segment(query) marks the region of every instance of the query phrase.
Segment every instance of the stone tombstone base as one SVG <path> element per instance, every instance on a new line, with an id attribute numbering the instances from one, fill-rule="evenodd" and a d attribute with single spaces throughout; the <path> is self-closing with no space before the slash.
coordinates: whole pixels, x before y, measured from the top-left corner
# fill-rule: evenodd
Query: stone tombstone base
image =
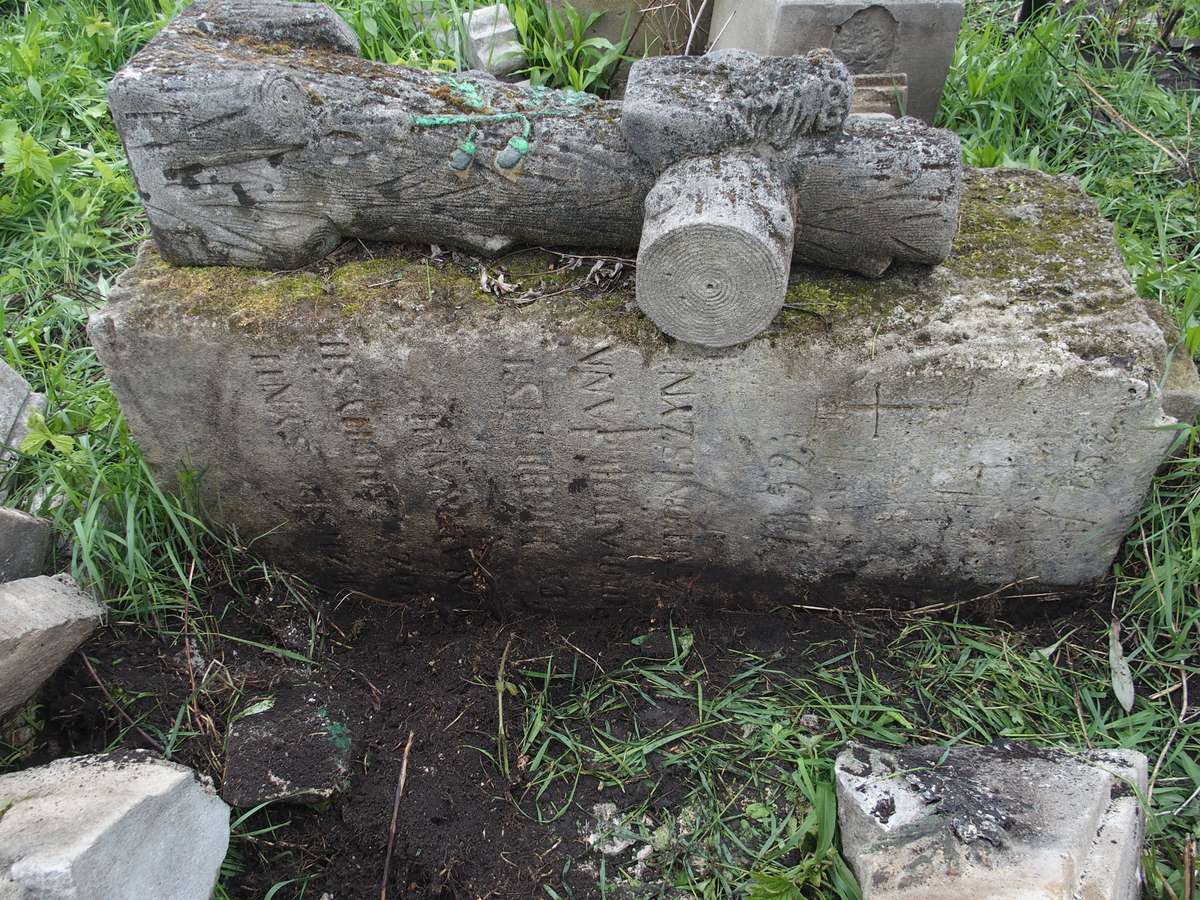
<path id="1" fill-rule="evenodd" d="M 209 508 L 278 561 L 327 583 L 387 595 L 452 587 L 498 599 L 562 609 L 768 590 L 775 599 L 814 579 L 854 577 L 920 584 L 948 580 L 1001 584 L 1023 579 L 1073 586 L 1104 576 L 1172 440 L 1177 419 L 1194 416 L 1200 397 L 1196 373 L 1163 309 L 1134 295 L 1108 227 L 1072 180 L 995 169 L 968 173 L 958 240 L 945 266 L 896 268 L 880 280 L 812 269 L 795 270 L 784 310 L 765 333 L 739 346 L 713 351 L 665 339 L 633 306 L 631 289 L 574 288 L 593 261 L 565 276 L 548 273 L 560 259 L 539 252 L 506 258 L 507 280 L 548 295 L 520 304 L 481 292 L 479 265 L 431 260 L 415 249 L 288 273 L 172 267 L 146 245 L 89 331 L 140 446 L 166 483 L 184 466 L 198 471 Z"/>

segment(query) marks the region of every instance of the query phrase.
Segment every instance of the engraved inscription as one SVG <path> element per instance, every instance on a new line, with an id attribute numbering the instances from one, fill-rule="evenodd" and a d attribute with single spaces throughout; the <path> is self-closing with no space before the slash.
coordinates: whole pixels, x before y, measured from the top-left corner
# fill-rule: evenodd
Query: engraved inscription
<path id="1" fill-rule="evenodd" d="M 658 418 L 660 445 L 659 468 L 654 474 L 655 491 L 662 510 L 662 551 L 664 556 L 679 561 L 690 561 L 694 557 L 696 530 L 696 505 L 699 489 L 696 479 L 695 436 L 695 394 L 692 382 L 694 375 L 690 372 L 676 369 L 663 371 L 659 377 L 659 407 Z"/>
<path id="2" fill-rule="evenodd" d="M 560 530 L 556 517 L 556 479 L 553 472 L 551 442 L 546 439 L 544 415 L 546 403 L 541 373 L 533 359 L 509 356 L 501 361 L 501 381 L 505 414 L 513 423 L 512 433 L 524 444 L 524 452 L 517 457 L 514 471 L 517 493 L 521 503 L 520 545 L 523 552 L 551 559 L 561 558 L 563 552 L 558 537 Z M 567 594 L 565 577 L 534 560 L 530 566 L 543 570 L 529 573 L 538 577 L 538 593 L 542 600 L 563 599 Z"/>
<path id="3" fill-rule="evenodd" d="M 383 501 L 392 506 L 396 490 L 385 474 L 383 460 L 376 437 L 376 427 L 363 398 L 364 392 L 348 341 L 337 339 L 322 339 L 317 342 L 322 371 L 335 399 L 335 411 L 341 431 L 350 443 L 353 472 L 357 487 L 356 496 L 369 501 Z"/>
<path id="4" fill-rule="evenodd" d="M 307 433 L 307 426 L 304 416 L 305 405 L 294 387 L 280 355 L 267 353 L 249 355 L 256 388 L 265 405 L 273 431 L 283 444 L 291 449 L 308 454 L 316 455 L 316 450 Z"/>
<path id="5" fill-rule="evenodd" d="M 777 499 L 763 521 L 763 536 L 766 540 L 793 544 L 808 544 L 812 535 L 811 504 L 813 497 L 810 466 L 816 454 L 805 445 L 805 434 L 790 433 L 771 439 L 766 460 L 766 478 L 765 493 Z"/>
<path id="6" fill-rule="evenodd" d="M 593 506 L 593 523 L 598 533 L 596 537 L 601 553 L 599 568 L 601 576 L 600 593 L 603 600 L 622 601 L 630 598 L 630 587 L 626 559 L 628 552 L 624 540 L 626 525 L 622 511 L 628 502 L 623 493 L 630 478 L 623 459 L 631 449 L 630 440 L 644 440 L 651 429 L 640 426 L 623 413 L 616 393 L 616 370 L 612 345 L 602 345 L 579 358 L 569 373 L 572 384 L 579 390 L 582 419 L 587 424 L 572 428 L 572 432 L 582 441 L 588 464 L 587 475 Z"/>

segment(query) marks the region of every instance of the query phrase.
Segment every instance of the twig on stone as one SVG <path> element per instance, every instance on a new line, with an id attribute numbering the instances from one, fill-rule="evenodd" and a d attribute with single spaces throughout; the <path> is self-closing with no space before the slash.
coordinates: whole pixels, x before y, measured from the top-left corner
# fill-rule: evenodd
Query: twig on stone
<path id="1" fill-rule="evenodd" d="M 414 732 L 410 730 L 404 750 L 401 767 L 395 794 L 392 815 L 389 827 L 389 834 L 379 900 L 387 900 L 391 862 L 393 854 L 401 799 L 406 785 L 408 761 L 414 737 Z"/>
<path id="2" fill-rule="evenodd" d="M 87 656 L 81 650 L 79 654 L 85 667 L 110 704 L 121 718 L 132 728 L 154 749 L 161 755 L 165 756 L 165 750 L 162 744 L 153 738 L 135 722 L 114 698 L 95 670 Z"/>

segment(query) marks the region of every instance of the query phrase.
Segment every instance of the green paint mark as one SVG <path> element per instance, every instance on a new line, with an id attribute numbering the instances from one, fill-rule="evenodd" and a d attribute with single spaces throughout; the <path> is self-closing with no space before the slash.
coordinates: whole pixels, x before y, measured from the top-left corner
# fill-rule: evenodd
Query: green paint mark
<path id="1" fill-rule="evenodd" d="M 592 95 L 570 90 L 552 90 L 542 86 L 523 88 L 527 105 L 534 107 L 520 111 L 485 113 L 493 98 L 492 91 L 472 81 L 448 75 L 441 79 L 450 89 L 456 101 L 462 105 L 482 112 L 456 114 L 413 116 L 410 120 L 411 126 L 419 128 L 436 128 L 469 125 L 472 130 L 468 138 L 454 150 L 448 163 L 449 168 L 456 173 L 463 173 L 468 169 L 477 152 L 475 138 L 479 125 L 512 122 L 521 122 L 521 134 L 510 138 L 496 158 L 497 167 L 504 170 L 512 170 L 530 153 L 533 134 L 533 118 L 574 116 L 597 101 Z"/>
<path id="2" fill-rule="evenodd" d="M 351 742 L 350 731 L 346 725 L 332 720 L 326 708 L 323 706 L 317 709 L 317 714 L 323 724 L 326 735 L 337 750 L 343 754 L 349 754 Z"/>

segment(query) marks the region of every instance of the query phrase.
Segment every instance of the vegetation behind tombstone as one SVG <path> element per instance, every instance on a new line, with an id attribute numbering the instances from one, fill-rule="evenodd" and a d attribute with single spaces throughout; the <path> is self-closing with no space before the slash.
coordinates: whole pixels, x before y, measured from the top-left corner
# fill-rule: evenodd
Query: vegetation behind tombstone
<path id="1" fill-rule="evenodd" d="M 83 334 L 83 322 L 146 234 L 139 203 L 107 110 L 103 86 L 114 71 L 172 15 L 173 0 L 11 0 L 0 6 L 0 315 L 3 358 L 50 398 L 47 417 L 38 421 L 7 484 L 17 504 L 52 516 L 59 533 L 74 540 L 70 566 L 78 579 L 94 582 L 118 615 L 177 632 L 185 605 L 225 581 L 243 560 L 228 536 L 210 533 L 187 499 L 163 496 L 150 478 Z M 937 123 L 960 133 L 968 165 L 1023 166 L 1076 175 L 1113 223 L 1137 289 L 1173 310 L 1191 354 L 1200 354 L 1200 155 L 1193 132 L 1200 119 L 1200 61 L 1160 47 L 1165 15 L 1144 15 L 1150 4 L 1115 4 L 1116 12 L 1074 4 L 1014 29 L 1015 4 L 971 0 Z M 1121 621 L 1139 698 L 1128 715 L 1112 701 L 1106 627 L 1070 636 L 1071 662 L 1062 662 L 1060 647 L 1032 648 L 999 631 L 930 622 L 913 626 L 891 650 L 892 663 L 931 685 L 928 695 L 886 726 L 843 716 L 852 733 L 897 740 L 922 728 L 978 741 L 1026 732 L 1052 743 L 1118 743 L 1146 751 L 1159 773 L 1149 821 L 1149 897 L 1183 897 L 1185 840 L 1200 831 L 1200 720 L 1181 706 L 1200 628 L 1200 446 L 1193 430 L 1180 432 L 1179 461 L 1163 472 L 1115 570 L 1113 608 Z M 449 71 L 461 67 L 453 36 L 461 5 L 441 0 L 421 15 L 414 0 L 338 0 L 334 5 L 358 31 L 366 56 Z M 568 13 L 555 19 L 533 0 L 512 0 L 511 5 L 539 83 L 603 91 L 620 49 L 585 36 L 586 21 Z M 835 896 L 839 870 L 818 866 L 797 871 L 767 866 L 755 876 L 759 896 Z M 815 811 L 810 830 L 793 823 L 808 847 L 826 845 L 824 771 L 804 771 L 793 787 Z M 568 699 L 553 704 L 530 677 L 513 688 L 547 720 L 566 728 L 579 712 Z M 838 669 L 862 704 L 894 706 L 868 672 Z M 717 697 L 733 715 L 767 715 L 762 704 L 738 690 Z M 1188 9 L 1171 23 L 1171 36 L 1200 38 L 1200 9 Z M 831 746 L 802 742 L 818 770 Z M 722 759 L 739 759 L 763 747 L 721 747 Z M 774 749 L 795 737 L 776 734 L 769 742 Z M 545 777 L 573 778 L 569 765 Z M 779 826 L 763 809 L 763 829 Z M 678 646 L 667 666 L 682 660 Z"/>

